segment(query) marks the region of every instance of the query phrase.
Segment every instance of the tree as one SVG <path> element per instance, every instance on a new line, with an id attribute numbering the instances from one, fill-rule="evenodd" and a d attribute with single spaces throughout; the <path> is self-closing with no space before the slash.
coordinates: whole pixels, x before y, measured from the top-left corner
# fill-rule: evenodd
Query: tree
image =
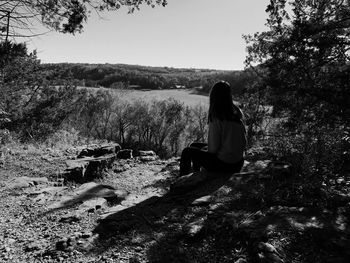
<path id="1" fill-rule="evenodd" d="M 167 0 L 85 0 L 4 0 L 0 0 L 0 40 L 8 41 L 9 37 L 23 37 L 32 36 L 36 35 L 33 31 L 39 22 L 50 29 L 65 33 L 72 33 L 81 32 L 84 24 L 87 20 L 92 10 L 98 12 L 106 10 L 114 11 L 119 9 L 123 6 L 128 7 L 131 14 L 134 10 L 138 10 L 143 3 L 153 7 L 156 5 L 161 5 L 166 6 Z"/>
<path id="2" fill-rule="evenodd" d="M 292 0 L 289 7 L 284 0 L 271 0 L 266 10 L 269 14 L 267 24 L 269 31 L 258 33 L 252 36 L 246 36 L 248 47 L 247 65 L 259 64 L 261 69 L 265 70 L 264 83 L 265 87 L 271 88 L 271 96 L 276 112 L 288 111 L 291 120 L 314 122 L 318 120 L 327 120 L 331 123 L 335 124 L 340 122 L 349 121 L 350 92 L 348 86 L 350 81 L 350 0 Z"/>
<path id="3" fill-rule="evenodd" d="M 23 107 L 27 107 L 33 99 L 40 86 L 44 85 L 45 79 L 39 72 L 40 63 L 36 56 L 35 52 L 28 54 L 26 44 L 15 44 L 8 42 L 4 42 L 0 44 L 0 85 L 1 89 L 0 100 L 0 108 L 11 115 L 11 119 L 16 119 L 22 114 Z"/>
<path id="4" fill-rule="evenodd" d="M 342 163 L 350 160 L 348 149 L 344 148 L 346 138 L 349 133 L 350 111 L 350 91 L 349 87 L 350 79 L 350 0 L 295 0 L 288 2 L 284 0 L 271 0 L 266 10 L 269 15 L 267 22 L 268 30 L 254 35 L 245 37 L 248 44 L 248 53 L 246 64 L 254 68 L 262 80 L 260 89 L 266 92 L 269 102 L 273 105 L 275 114 L 284 117 L 279 134 L 270 141 L 270 145 L 275 144 L 280 144 L 281 148 L 277 148 L 272 152 L 277 153 L 283 152 L 283 157 L 290 156 L 289 161 L 294 159 L 294 164 L 307 170 L 307 174 L 316 175 L 320 178 L 338 173 Z"/>

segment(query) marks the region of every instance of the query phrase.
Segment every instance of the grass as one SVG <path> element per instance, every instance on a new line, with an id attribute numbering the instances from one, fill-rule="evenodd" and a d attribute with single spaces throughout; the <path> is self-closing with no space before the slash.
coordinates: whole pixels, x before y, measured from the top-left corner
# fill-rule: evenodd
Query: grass
<path id="1" fill-rule="evenodd" d="M 197 93 L 190 89 L 167 89 L 165 90 L 134 90 L 123 92 L 123 95 L 126 99 L 131 101 L 140 99 L 148 101 L 157 100 L 162 100 L 170 98 L 177 100 L 183 103 L 188 106 L 195 106 L 199 104 L 208 105 L 208 96 L 195 94 Z"/>
<path id="2" fill-rule="evenodd" d="M 141 99 L 147 102 L 154 100 L 164 100 L 170 98 L 174 99 L 183 103 L 187 106 L 195 106 L 199 104 L 208 105 L 209 99 L 207 95 L 198 94 L 195 90 L 191 89 L 174 89 L 152 90 L 121 90 L 101 88 L 97 89 L 98 88 L 88 88 L 87 89 L 96 91 L 100 89 L 104 89 L 110 91 L 115 94 L 119 97 L 124 99 L 130 102 Z M 85 88 L 87 87 L 78 87 L 81 88 Z"/>

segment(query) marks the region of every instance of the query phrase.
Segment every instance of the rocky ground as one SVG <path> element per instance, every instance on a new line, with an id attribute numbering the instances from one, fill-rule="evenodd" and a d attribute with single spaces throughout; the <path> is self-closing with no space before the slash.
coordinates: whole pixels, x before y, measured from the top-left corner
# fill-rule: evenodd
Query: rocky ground
<path id="1" fill-rule="evenodd" d="M 49 149 L 31 146 L 18 146 L 2 149 L 0 176 L 0 262 L 192 262 L 335 262 L 350 262 L 350 239 L 349 230 L 350 202 L 349 183 L 346 178 L 341 178 L 330 183 L 331 187 L 324 188 L 308 186 L 300 177 L 294 176 L 287 164 L 276 164 L 272 167 L 270 161 L 250 160 L 241 174 L 232 176 L 224 175 L 214 175 L 202 172 L 178 179 L 178 159 L 162 160 L 157 158 L 143 159 L 139 157 L 128 159 L 115 159 L 109 170 L 104 170 L 100 177 L 86 183 L 65 182 L 62 177 L 67 160 L 74 160 L 81 150 L 77 148 L 61 149 Z"/>

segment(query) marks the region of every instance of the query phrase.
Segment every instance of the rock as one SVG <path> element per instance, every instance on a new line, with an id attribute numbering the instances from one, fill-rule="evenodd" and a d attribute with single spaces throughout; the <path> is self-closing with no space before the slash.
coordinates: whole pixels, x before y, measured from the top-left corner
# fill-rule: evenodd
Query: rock
<path id="1" fill-rule="evenodd" d="M 150 150 L 144 151 L 146 150 L 140 150 L 139 153 L 140 156 L 156 156 L 155 152 Z"/>
<path id="2" fill-rule="evenodd" d="M 41 194 L 39 194 L 36 198 L 35 197 L 33 201 L 39 205 L 43 205 L 47 203 L 48 199 L 48 197 L 43 193 Z"/>
<path id="3" fill-rule="evenodd" d="M 94 182 L 91 182 L 80 185 L 70 196 L 65 195 L 59 200 L 52 204 L 47 207 L 51 209 L 57 209 L 72 206 L 72 205 L 93 199 L 100 198 L 104 200 L 103 203 L 108 201 L 112 202 L 121 201 L 125 199 L 128 194 L 125 190 L 119 190 L 107 185 L 98 184 Z"/>
<path id="4" fill-rule="evenodd" d="M 133 158 L 133 151 L 130 149 L 122 149 L 124 150 L 120 150 L 117 154 L 117 158 L 122 159 L 129 159 Z"/>
<path id="5" fill-rule="evenodd" d="M 204 206 L 210 204 L 210 202 L 212 198 L 212 196 L 210 195 L 206 195 L 208 196 L 204 196 L 197 199 L 192 202 L 192 205 L 197 206 Z"/>
<path id="6" fill-rule="evenodd" d="M 44 188 L 34 191 L 28 193 L 28 196 L 39 196 L 43 194 L 45 195 L 46 194 L 51 195 L 55 195 L 68 189 L 68 187 L 58 187 L 54 186 L 52 187 L 48 187 Z"/>
<path id="7" fill-rule="evenodd" d="M 81 183 L 87 182 L 99 177 L 102 175 L 102 171 L 111 167 L 116 157 L 116 154 L 109 154 L 98 157 L 88 157 L 72 160 L 66 160 L 67 168 L 63 175 L 67 180 L 69 180 Z"/>
<path id="8" fill-rule="evenodd" d="M 173 191 L 177 192 L 180 191 L 186 191 L 192 188 L 197 186 L 202 183 L 206 181 L 208 178 L 207 172 L 203 171 L 199 172 L 192 173 L 188 175 L 181 176 L 175 183 L 170 186 L 170 190 Z"/>
<path id="9" fill-rule="evenodd" d="M 42 184 L 48 184 L 49 182 L 47 178 L 45 177 L 30 177 L 25 176 L 21 177 L 18 177 L 14 179 L 7 184 L 9 188 L 14 189 L 26 188 L 32 186 Z"/>
<path id="10" fill-rule="evenodd" d="M 257 172 L 261 172 L 265 170 L 269 165 L 272 161 L 270 160 L 258 160 L 260 161 L 252 162 L 246 162 L 245 161 L 244 166 L 241 171 L 242 172 L 250 172 L 252 171 Z"/>
<path id="11" fill-rule="evenodd" d="M 107 185 L 98 184 L 94 182 L 90 182 L 88 183 L 82 184 L 81 186 L 77 188 L 74 192 L 76 195 L 80 195 L 81 197 L 86 199 L 87 198 L 99 197 L 107 199 L 107 201 L 115 201 L 119 200 L 120 201 L 125 199 L 128 194 L 128 192 L 124 190 L 112 188 L 114 187 Z"/>
<path id="12" fill-rule="evenodd" d="M 60 200 L 53 203 L 49 205 L 48 206 L 49 209 L 58 209 L 71 206 L 80 201 L 78 201 L 72 196 L 62 196 Z"/>
<path id="13" fill-rule="evenodd" d="M 84 202 L 80 205 L 78 209 L 81 211 L 92 212 L 93 212 L 99 209 L 103 209 L 103 208 L 107 207 L 107 200 L 103 198 L 95 198 L 88 200 Z"/>
<path id="14" fill-rule="evenodd" d="M 158 159 L 157 156 L 141 156 L 140 155 L 139 160 L 143 162 L 147 162 L 156 161 Z"/>
<path id="15" fill-rule="evenodd" d="M 121 205 L 116 205 L 118 206 L 110 207 L 108 208 L 107 211 L 100 216 L 100 220 L 101 218 L 102 220 L 108 218 L 106 217 L 112 216 L 112 215 L 128 208 L 128 207 Z"/>
<path id="16" fill-rule="evenodd" d="M 200 234 L 204 228 L 204 222 L 205 222 L 204 218 L 201 218 L 184 226 L 183 230 L 185 235 L 192 240 L 197 238 Z"/>
<path id="17" fill-rule="evenodd" d="M 112 190 L 108 193 L 102 196 L 109 202 L 114 204 L 122 201 L 125 200 L 129 193 L 125 190 L 118 189 L 116 190 Z"/>
<path id="18" fill-rule="evenodd" d="M 260 251 L 271 253 L 275 253 L 278 254 L 278 252 L 274 246 L 268 243 L 262 242 L 261 241 L 258 245 L 259 252 Z"/>
<path id="19" fill-rule="evenodd" d="M 89 191 L 98 186 L 98 185 L 100 185 L 95 182 L 88 182 L 83 184 L 82 184 L 77 188 L 75 189 L 74 193 L 77 194 L 81 194 L 85 192 Z"/>
<path id="20" fill-rule="evenodd" d="M 218 202 L 220 203 L 214 203 L 209 205 L 209 211 L 215 212 L 222 211 L 227 209 L 226 205 L 223 203 L 222 203 Z"/>
<path id="21" fill-rule="evenodd" d="M 125 207 L 130 207 L 142 202 L 149 199 L 149 200 L 153 199 L 156 200 L 158 199 L 160 194 L 159 194 L 151 192 L 142 195 L 136 194 L 130 194 L 119 204 Z"/>
<path id="22" fill-rule="evenodd" d="M 119 151 L 121 150 L 121 146 L 117 143 L 108 143 L 110 144 L 98 145 L 92 145 L 82 150 L 81 151 L 78 155 L 77 158 L 92 157 L 99 157 L 103 155 L 115 154 Z"/>
<path id="23" fill-rule="evenodd" d="M 272 245 L 266 242 L 259 242 L 257 249 L 259 250 L 258 256 L 262 262 L 281 263 L 285 262 L 281 259 L 280 255 L 276 248 Z"/>
<path id="24" fill-rule="evenodd" d="M 143 162 L 149 162 L 154 161 L 158 159 L 158 157 L 155 153 L 154 151 L 149 150 L 147 151 L 139 151 L 139 156 L 140 154 L 139 160 Z"/>

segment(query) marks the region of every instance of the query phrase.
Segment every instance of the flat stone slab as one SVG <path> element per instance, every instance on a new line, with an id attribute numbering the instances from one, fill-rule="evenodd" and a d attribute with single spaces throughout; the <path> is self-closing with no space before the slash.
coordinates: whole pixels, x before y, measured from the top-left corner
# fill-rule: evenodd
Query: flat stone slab
<path id="1" fill-rule="evenodd" d="M 74 194 L 83 197 L 91 197 L 91 198 L 95 197 L 99 197 L 109 199 L 116 199 L 114 198 L 121 199 L 125 199 L 125 198 L 128 194 L 128 192 L 124 190 L 120 189 L 116 189 L 113 187 L 108 185 L 98 184 L 94 182 L 90 182 L 80 185 L 74 192 Z"/>
<path id="2" fill-rule="evenodd" d="M 117 143 L 108 143 L 110 144 L 95 145 L 91 145 L 81 150 L 82 151 L 78 154 L 77 158 L 92 157 L 97 157 L 108 154 L 116 154 L 120 149 L 121 151 L 121 146 Z"/>
<path id="3" fill-rule="evenodd" d="M 19 189 L 37 185 L 42 184 L 47 184 L 49 183 L 48 178 L 44 177 L 30 177 L 25 176 L 21 177 L 18 177 L 10 181 L 7 185 L 8 188 L 13 189 Z"/>
<path id="4" fill-rule="evenodd" d="M 96 157 L 88 157 L 80 158 L 73 160 L 67 160 L 66 162 L 67 168 L 64 173 L 64 177 L 68 180 L 79 182 L 81 183 L 90 181 L 101 176 L 103 170 L 111 167 L 116 157 L 116 154 L 107 154 L 102 156 Z"/>

